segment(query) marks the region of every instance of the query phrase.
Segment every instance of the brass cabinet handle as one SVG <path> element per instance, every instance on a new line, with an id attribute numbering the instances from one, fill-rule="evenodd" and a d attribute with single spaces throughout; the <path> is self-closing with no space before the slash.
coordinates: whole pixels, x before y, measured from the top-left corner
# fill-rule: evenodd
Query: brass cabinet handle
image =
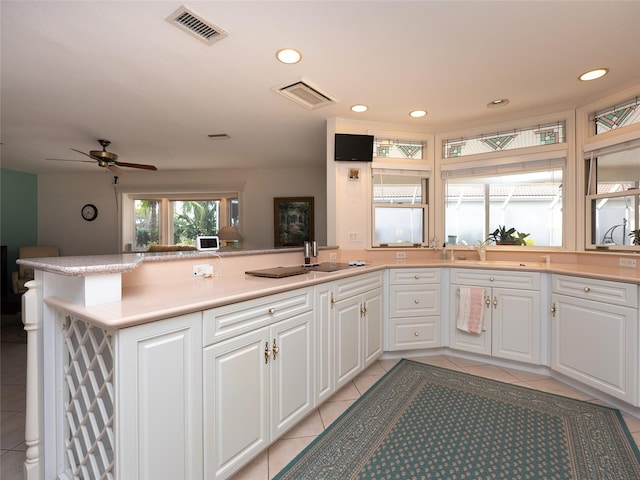
<path id="1" fill-rule="evenodd" d="M 273 360 L 276 360 L 276 357 L 279 351 L 279 347 L 276 344 L 276 340 L 274 337 L 273 342 L 272 350 L 273 354 Z"/>
<path id="2" fill-rule="evenodd" d="M 497 298 L 498 297 L 494 296 L 493 305 L 494 305 L 494 309 L 498 308 L 497 307 L 498 301 L 497 303 Z"/>
<path id="3" fill-rule="evenodd" d="M 367 313 L 367 310 L 366 303 L 363 303 L 363 312 L 366 316 Z"/>
<path id="4" fill-rule="evenodd" d="M 335 304 L 335 300 L 334 295 L 332 292 L 331 294 L 330 301 L 332 309 L 334 304 Z"/>
<path id="5" fill-rule="evenodd" d="M 268 363 L 271 352 L 270 348 L 269 350 L 269 344 L 267 340 L 265 343 L 265 348 L 264 352 L 265 358 L 265 364 L 267 364 Z"/>
<path id="6" fill-rule="evenodd" d="M 485 303 L 487 308 L 491 307 L 490 306 L 490 296 L 485 296 Z"/>
<path id="7" fill-rule="evenodd" d="M 556 311 L 556 306 L 555 301 L 553 304 L 552 302 L 551 312 L 553 317 L 555 317 Z"/>

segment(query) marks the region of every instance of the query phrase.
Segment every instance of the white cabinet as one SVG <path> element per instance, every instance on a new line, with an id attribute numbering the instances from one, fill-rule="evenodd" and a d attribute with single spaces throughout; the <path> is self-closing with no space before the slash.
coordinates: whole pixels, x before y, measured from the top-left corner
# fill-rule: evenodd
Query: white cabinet
<path id="1" fill-rule="evenodd" d="M 540 274 L 533 272 L 516 272 L 492 270 L 452 269 L 450 291 L 450 348 L 540 365 L 541 357 L 541 315 Z M 459 309 L 460 289 L 464 286 L 484 288 L 484 298 L 486 330 L 479 334 L 468 333 L 455 327 Z"/>
<path id="2" fill-rule="evenodd" d="M 205 330 L 210 332 L 209 338 L 218 338 L 223 335 L 216 335 L 216 326 L 207 323 L 218 323 L 228 330 L 233 323 L 240 329 L 249 324 L 258 327 L 253 330 L 204 347 L 204 478 L 227 478 L 299 421 L 313 408 L 313 348 L 312 344 L 313 314 L 311 310 L 312 289 L 301 289 L 295 291 L 240 303 L 205 312 Z M 305 312 L 298 313 L 300 302 L 309 304 Z"/>
<path id="3" fill-rule="evenodd" d="M 156 479 L 202 479 L 202 399 L 201 380 L 202 376 L 201 313 L 194 313 L 124 329 L 117 331 L 117 383 L 116 410 L 118 442 L 118 478 Z"/>
<path id="4" fill-rule="evenodd" d="M 377 359 L 382 353 L 382 329 L 383 311 L 382 272 L 373 272 L 352 277 L 334 282 L 332 324 L 334 351 L 335 390 L 339 389 Z"/>
<path id="5" fill-rule="evenodd" d="M 638 406 L 638 285 L 560 275 L 552 275 L 552 369 L 634 405 Z"/>
<path id="6" fill-rule="evenodd" d="M 391 269 L 389 275 L 389 351 L 439 347 L 441 343 L 441 269 L 413 268 L 402 268 L 400 269 Z"/>

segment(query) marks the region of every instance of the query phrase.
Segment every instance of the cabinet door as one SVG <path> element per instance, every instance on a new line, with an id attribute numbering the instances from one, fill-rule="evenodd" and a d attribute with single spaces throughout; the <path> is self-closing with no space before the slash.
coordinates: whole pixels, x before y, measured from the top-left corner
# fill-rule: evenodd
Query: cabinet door
<path id="1" fill-rule="evenodd" d="M 363 348 L 364 360 L 363 369 L 374 362 L 383 353 L 382 338 L 383 303 L 382 298 L 382 289 L 377 289 L 364 295 L 362 299 L 362 304 L 364 308 L 363 320 L 364 336 Z"/>
<path id="2" fill-rule="evenodd" d="M 270 440 L 269 423 L 269 379 L 270 365 L 265 362 L 265 346 L 271 351 L 269 340 L 269 326 L 214 345 L 204 349 L 204 424 L 205 478 L 212 479 L 227 478 L 258 453 L 268 446 Z"/>
<path id="3" fill-rule="evenodd" d="M 117 334 L 117 407 L 116 411 L 118 442 L 118 478 L 155 479 L 187 479 L 202 478 L 202 382 L 201 313 L 194 313 L 121 330 Z"/>
<path id="4" fill-rule="evenodd" d="M 485 321 L 486 329 L 479 334 L 472 334 L 456 328 L 456 320 L 458 316 L 460 299 L 460 287 L 464 285 L 450 285 L 450 309 L 451 315 L 450 322 L 450 348 L 465 351 L 487 355 L 491 355 L 492 351 L 491 340 L 492 333 L 491 310 L 489 306 L 485 305 Z M 485 298 L 491 294 L 491 288 L 485 288 Z"/>
<path id="5" fill-rule="evenodd" d="M 271 442 L 283 434 L 305 416 L 313 407 L 313 355 L 312 340 L 313 312 L 307 312 L 291 319 L 280 322 L 272 326 L 270 338 L 272 353 L 269 363 L 271 368 L 271 415 L 270 419 L 271 429 Z"/>
<path id="6" fill-rule="evenodd" d="M 536 291 L 498 288 L 493 288 L 491 300 L 492 320 L 492 356 L 530 363 L 539 364 L 541 353 L 541 330 L 540 293 Z"/>
<path id="7" fill-rule="evenodd" d="M 343 386 L 359 373 L 363 369 L 362 338 L 361 303 L 361 296 L 357 296 L 334 303 L 334 326 L 333 330 L 334 334 L 335 357 L 335 374 L 336 390 Z"/>
<path id="8" fill-rule="evenodd" d="M 638 405 L 637 390 L 638 363 L 637 340 L 637 309 L 555 294 L 551 298 L 555 306 L 555 314 L 552 318 L 552 368 L 557 371 L 634 405 Z"/>
<path id="9" fill-rule="evenodd" d="M 325 283 L 316 286 L 314 301 L 314 347 L 315 359 L 314 370 L 315 376 L 314 391 L 315 403 L 318 404 L 330 397 L 334 393 L 333 368 L 334 363 L 333 358 L 332 316 L 333 312 L 333 283 Z"/>

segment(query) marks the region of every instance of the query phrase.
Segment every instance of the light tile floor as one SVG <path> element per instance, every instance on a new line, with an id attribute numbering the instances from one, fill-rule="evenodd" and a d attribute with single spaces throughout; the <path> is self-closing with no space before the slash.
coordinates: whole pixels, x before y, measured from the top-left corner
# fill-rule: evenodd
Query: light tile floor
<path id="1" fill-rule="evenodd" d="M 380 360 L 339 391 L 262 454 L 234 476 L 232 480 L 269 480 L 337 418 L 361 395 L 383 375 L 394 366 L 397 360 Z M 0 398 L 0 478 L 4 480 L 22 479 L 22 466 L 26 449 L 24 441 L 26 366 L 26 345 L 18 343 L 0 343 L 0 371 L 1 375 Z M 549 377 L 446 355 L 438 355 L 415 358 L 413 360 L 497 380 L 529 387 L 582 400 L 601 402 L 582 392 Z M 640 420 L 627 415 L 623 416 L 636 442 L 640 445 Z"/>
<path id="2" fill-rule="evenodd" d="M 0 479 L 6 480 L 22 479 L 26 447 L 24 439 L 25 421 L 26 375 L 26 343 L 0 343 Z"/>

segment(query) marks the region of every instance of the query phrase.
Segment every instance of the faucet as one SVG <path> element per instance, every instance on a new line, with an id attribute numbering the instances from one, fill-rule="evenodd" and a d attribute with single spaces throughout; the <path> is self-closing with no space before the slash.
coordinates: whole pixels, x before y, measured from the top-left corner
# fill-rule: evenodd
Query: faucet
<path id="1" fill-rule="evenodd" d="M 478 245 L 474 246 L 475 250 L 479 253 L 480 261 L 485 261 L 486 259 L 486 243 L 481 241 L 479 241 Z"/>

